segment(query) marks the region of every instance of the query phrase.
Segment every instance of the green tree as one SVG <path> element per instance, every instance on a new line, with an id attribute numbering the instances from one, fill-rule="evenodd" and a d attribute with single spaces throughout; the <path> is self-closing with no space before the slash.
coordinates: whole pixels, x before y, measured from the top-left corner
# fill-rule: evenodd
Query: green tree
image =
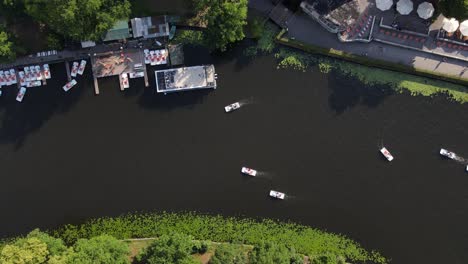
<path id="1" fill-rule="evenodd" d="M 3 61 L 7 61 L 12 60 L 15 58 L 15 54 L 13 50 L 13 44 L 8 38 L 8 34 L 5 32 L 0 28 L 0 60 Z"/>
<path id="2" fill-rule="evenodd" d="M 216 248 L 215 252 L 213 256 L 210 260 L 210 264 L 244 264 L 249 263 L 247 254 L 244 251 L 242 246 L 241 245 L 233 244 L 221 244 L 216 247 Z"/>
<path id="3" fill-rule="evenodd" d="M 261 242 L 260 244 L 256 245 L 250 253 L 250 263 L 253 264 L 297 264 L 302 263 L 300 256 L 296 253 L 294 249 L 287 248 L 284 244 L 268 242 Z"/>
<path id="4" fill-rule="evenodd" d="M 203 35 L 204 35 L 206 44 L 213 49 L 217 49 L 222 51 L 226 50 L 228 44 L 241 40 L 245 37 L 243 29 L 247 22 L 247 6 L 248 0 L 196 0 L 196 10 L 198 14 L 203 14 L 201 19 L 205 21 L 207 28 Z"/>
<path id="5" fill-rule="evenodd" d="M 128 255 L 129 251 L 128 245 L 124 242 L 120 241 L 115 238 L 111 236 L 106 235 L 103 235 L 89 239 L 80 239 L 75 243 L 74 247 L 74 251 L 68 258 L 68 263 L 79 264 L 125 264 L 129 263 Z"/>
<path id="6" fill-rule="evenodd" d="M 191 254 L 193 246 L 193 237 L 181 234 L 174 234 L 172 235 L 162 235 L 149 246 L 141 253 L 137 256 L 137 260 L 145 263 L 152 264 L 194 264 L 199 262 L 194 260 Z"/>
<path id="7" fill-rule="evenodd" d="M 454 17 L 461 21 L 460 22 L 468 18 L 468 0 L 443 0 L 439 1 L 438 6 L 442 14 L 447 17 Z"/>
<path id="8" fill-rule="evenodd" d="M 25 12 L 40 22 L 48 25 L 48 27 L 59 34 L 76 41 L 87 40 L 99 40 L 107 30 L 113 27 L 116 21 L 128 18 L 130 11 L 130 4 L 128 0 L 51 0 L 45 1 L 25 0 Z"/>

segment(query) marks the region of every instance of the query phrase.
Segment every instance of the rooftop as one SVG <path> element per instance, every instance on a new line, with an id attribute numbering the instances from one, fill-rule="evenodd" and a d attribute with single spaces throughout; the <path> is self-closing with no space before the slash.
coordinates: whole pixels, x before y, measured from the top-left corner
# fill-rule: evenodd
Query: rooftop
<path id="1" fill-rule="evenodd" d="M 140 37 L 149 38 L 169 36 L 169 26 L 167 22 L 166 16 L 159 16 L 157 17 L 151 17 L 135 18 L 131 19 L 131 23 L 133 35 L 134 39 Z"/>
<path id="2" fill-rule="evenodd" d="M 216 88 L 216 83 L 215 70 L 213 65 L 206 65 L 202 66 L 198 66 L 177 68 L 157 71 L 155 71 L 157 92 L 165 92 L 163 93 L 171 92 L 188 90 L 195 89 L 212 88 Z"/>
<path id="3" fill-rule="evenodd" d="M 128 22 L 127 20 L 120 20 L 115 23 L 115 25 L 109 30 L 108 30 L 104 38 L 103 37 L 103 41 L 108 41 L 124 39 L 128 38 L 131 36 L 130 34 Z"/>
<path id="4" fill-rule="evenodd" d="M 114 52 L 109 52 L 98 54 L 91 56 L 92 60 L 92 65 L 94 76 L 98 78 L 103 77 L 109 76 L 118 75 L 122 73 L 126 73 L 139 71 L 144 63 L 144 58 L 142 55 L 140 50 L 136 50 L 126 49 L 126 50 Z"/>

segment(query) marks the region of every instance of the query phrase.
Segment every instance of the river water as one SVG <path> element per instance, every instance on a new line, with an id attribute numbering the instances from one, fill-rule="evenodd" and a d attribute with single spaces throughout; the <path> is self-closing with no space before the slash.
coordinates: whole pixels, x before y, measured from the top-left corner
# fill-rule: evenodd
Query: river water
<path id="1" fill-rule="evenodd" d="M 241 50 L 235 50 L 223 57 L 212 57 L 198 49 L 187 49 L 186 64 L 214 63 L 219 77 L 218 89 L 157 96 L 154 91 L 154 77 L 150 78 L 151 88 L 143 88 L 143 79 L 131 80 L 131 89 L 123 93 L 119 90 L 117 78 L 100 79 L 101 96 L 94 96 L 89 67 L 77 86 L 65 94 L 61 87 L 65 82 L 64 64 L 52 65 L 53 80 L 45 87 L 30 89 L 21 104 L 14 100 L 16 89 L 6 88 L 0 100 L 0 166 L 3 175 L 0 190 L 0 236 L 24 233 L 36 227 L 51 228 L 67 223 L 78 223 L 92 217 L 119 215 L 126 212 L 161 210 L 194 210 L 210 213 L 290 220 L 348 236 L 363 244 L 366 248 L 378 250 L 398 263 L 468 263 L 468 176 L 463 164 L 443 159 L 437 153 L 442 146 L 468 158 L 467 106 L 452 102 L 441 96 L 431 98 L 392 94 L 388 89 L 367 87 L 356 81 L 333 74 L 321 74 L 316 70 L 305 73 L 288 70 L 277 70 L 274 57 L 266 56 L 250 60 L 240 57 Z M 244 100 L 249 103 L 232 114 L 225 114 L 222 107 L 238 100 Z M 240 174 L 240 166 L 247 166 L 263 171 L 259 178 L 250 178 Z M 270 189 L 285 192 L 289 197 L 284 201 L 273 201 L 267 196 Z M 395 160 L 389 164 L 377 150 L 383 144 L 394 154 Z"/>

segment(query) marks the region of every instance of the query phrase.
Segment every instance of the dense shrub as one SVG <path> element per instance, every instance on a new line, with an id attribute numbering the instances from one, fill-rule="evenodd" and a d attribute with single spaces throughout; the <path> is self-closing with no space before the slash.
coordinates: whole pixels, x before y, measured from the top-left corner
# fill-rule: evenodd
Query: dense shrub
<path id="1" fill-rule="evenodd" d="M 248 257 L 245 251 L 243 246 L 238 244 L 221 244 L 216 247 L 215 252 L 210 261 L 210 264 L 245 264 L 249 263 L 248 261 Z"/>
<path id="2" fill-rule="evenodd" d="M 193 264 L 197 263 L 192 257 L 191 255 L 193 247 L 193 238 L 190 236 L 179 234 L 172 234 L 170 235 L 162 235 L 141 252 L 137 257 L 137 260 L 143 263 L 154 264 L 170 263 L 173 264 Z"/>

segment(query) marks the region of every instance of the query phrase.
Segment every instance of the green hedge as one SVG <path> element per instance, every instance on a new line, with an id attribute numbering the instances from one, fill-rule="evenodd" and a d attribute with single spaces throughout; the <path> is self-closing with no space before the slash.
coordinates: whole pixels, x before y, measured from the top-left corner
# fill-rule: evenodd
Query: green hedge
<path id="1" fill-rule="evenodd" d="M 190 235 L 196 239 L 220 242 L 232 242 L 256 245 L 264 241 L 279 243 L 294 247 L 298 252 L 312 257 L 329 256 L 344 257 L 353 262 L 362 261 L 372 261 L 376 263 L 388 263 L 378 252 L 365 250 L 357 243 L 341 235 L 332 234 L 308 227 L 291 223 L 284 223 L 271 220 L 257 221 L 250 219 L 227 218 L 220 216 L 201 215 L 194 213 L 155 213 L 153 214 L 133 214 L 112 218 L 103 218 L 95 219 L 80 225 L 67 225 L 51 233 L 55 236 L 61 238 L 68 244 L 73 244 L 78 238 L 90 238 L 104 233 L 120 239 L 151 237 L 156 237 L 175 232 Z"/>

